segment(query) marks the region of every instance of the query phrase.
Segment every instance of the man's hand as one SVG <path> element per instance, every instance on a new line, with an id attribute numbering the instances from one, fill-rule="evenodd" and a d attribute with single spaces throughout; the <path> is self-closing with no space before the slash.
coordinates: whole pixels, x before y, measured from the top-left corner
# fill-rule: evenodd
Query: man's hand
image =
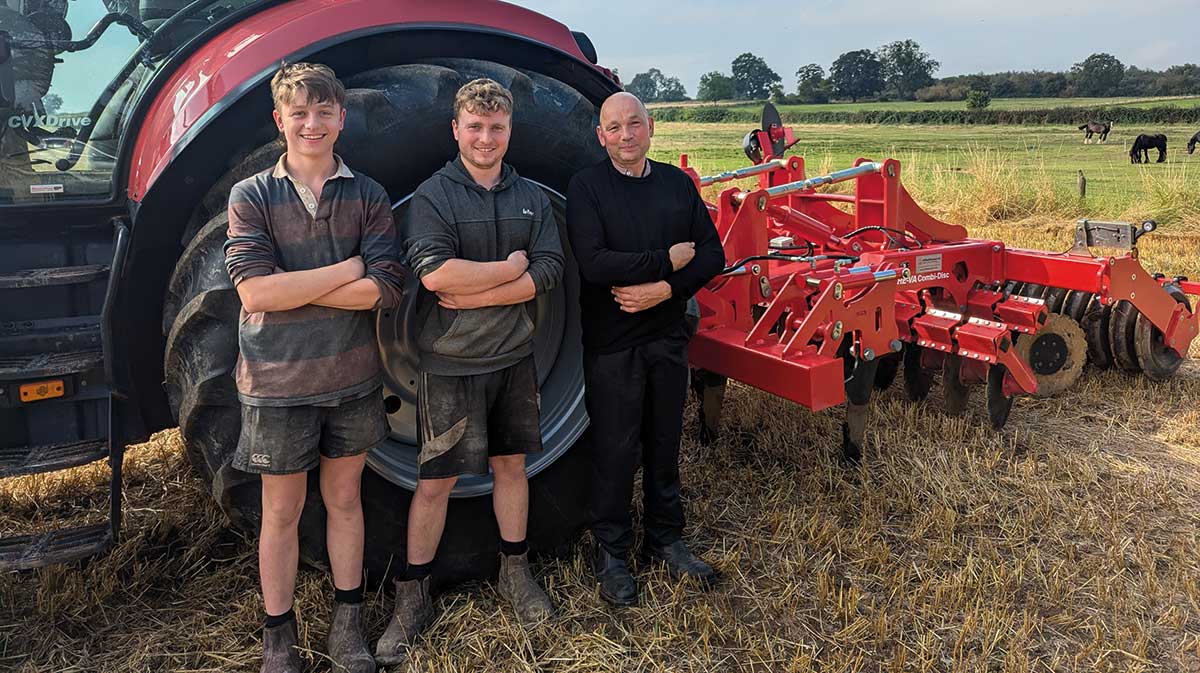
<path id="1" fill-rule="evenodd" d="M 513 278 L 518 277 L 527 270 L 529 263 L 526 251 L 522 250 L 517 250 L 508 255 L 506 261 L 513 266 L 515 272 Z"/>
<path id="2" fill-rule="evenodd" d="M 695 243 L 689 241 L 672 245 L 669 249 L 670 260 L 674 271 L 678 271 L 686 266 L 695 257 Z"/>
<path id="3" fill-rule="evenodd" d="M 672 296 L 671 286 L 665 281 L 654 282 L 624 287 L 613 287 L 612 292 L 615 300 L 620 306 L 622 311 L 632 313 L 643 311 L 659 304 Z"/>
<path id="4" fill-rule="evenodd" d="M 439 305 L 445 308 L 458 310 L 482 308 L 491 305 L 486 298 L 486 292 L 471 294 L 459 294 L 443 292 L 437 292 L 436 294 L 439 300 Z"/>

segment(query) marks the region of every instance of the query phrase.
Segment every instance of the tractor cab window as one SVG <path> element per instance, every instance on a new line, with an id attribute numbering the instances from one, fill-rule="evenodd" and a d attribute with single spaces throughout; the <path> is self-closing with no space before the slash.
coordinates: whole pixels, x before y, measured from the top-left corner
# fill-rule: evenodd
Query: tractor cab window
<path id="1" fill-rule="evenodd" d="M 43 202 L 106 198 L 112 192 L 119 141 L 127 125 L 131 104 L 162 63 L 188 39 L 233 10 L 252 2 L 248 0 L 233 0 L 193 3 L 188 0 L 0 0 L 0 44 L 0 94 L 0 206 Z"/>

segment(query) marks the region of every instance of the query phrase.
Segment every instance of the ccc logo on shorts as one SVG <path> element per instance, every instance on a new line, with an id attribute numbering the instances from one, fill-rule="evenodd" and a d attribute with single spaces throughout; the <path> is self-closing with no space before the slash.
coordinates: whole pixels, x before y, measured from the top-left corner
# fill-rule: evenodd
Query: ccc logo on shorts
<path id="1" fill-rule="evenodd" d="M 269 466 L 271 462 L 269 454 L 253 453 L 249 456 L 249 460 L 252 465 L 263 466 Z"/>

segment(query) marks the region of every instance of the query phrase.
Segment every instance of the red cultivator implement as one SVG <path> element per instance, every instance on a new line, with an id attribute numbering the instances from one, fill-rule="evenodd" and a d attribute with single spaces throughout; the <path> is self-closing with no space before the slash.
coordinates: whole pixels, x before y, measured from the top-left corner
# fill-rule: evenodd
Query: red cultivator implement
<path id="1" fill-rule="evenodd" d="M 941 371 L 946 411 L 964 413 L 974 384 L 985 384 L 987 411 L 994 428 L 1005 425 L 1016 394 L 1053 395 L 1075 382 L 1087 362 L 1163 379 L 1176 372 L 1200 326 L 1186 295 L 1200 295 L 1200 283 L 1148 273 L 1137 260 L 1137 239 L 1153 231 L 1155 223 L 1077 222 L 1074 247 L 1064 254 L 1007 247 L 1003 242 L 968 238 L 963 227 L 941 222 L 920 208 L 902 185 L 899 162 L 858 160 L 853 167 L 818 177 L 806 177 L 802 158 L 781 156 L 795 139 L 768 105 L 762 129 L 748 133 L 744 146 L 754 166 L 702 178 L 681 156 L 681 165 L 700 186 L 758 176 L 758 189 L 727 188 L 710 207 L 725 247 L 728 269 L 697 295 L 701 310 L 700 330 L 690 348 L 691 364 L 702 370 L 694 380 L 700 394 L 704 433 L 715 433 L 726 376 L 818 410 L 847 402 L 842 446 L 848 460 L 859 458 L 871 390 L 889 386 L 902 366 L 907 396 L 917 401 L 928 394 L 935 372 Z M 854 181 L 853 194 L 817 192 L 819 186 Z M 1125 250 L 1117 256 L 1093 257 L 1091 246 Z M 834 206 L 850 203 L 850 213 Z"/>

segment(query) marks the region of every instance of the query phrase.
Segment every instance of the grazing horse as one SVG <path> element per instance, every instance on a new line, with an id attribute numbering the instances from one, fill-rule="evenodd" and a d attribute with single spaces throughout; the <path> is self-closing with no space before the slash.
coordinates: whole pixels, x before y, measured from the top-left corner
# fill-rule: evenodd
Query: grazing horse
<path id="1" fill-rule="evenodd" d="M 1167 137 L 1163 134 L 1139 134 L 1135 140 L 1129 154 L 1130 154 L 1131 163 L 1149 163 L 1149 149 L 1158 149 L 1159 155 L 1156 163 L 1163 163 L 1166 159 L 1166 149 Z"/>
<path id="2" fill-rule="evenodd" d="M 1094 121 L 1090 121 L 1085 124 L 1077 128 L 1086 132 L 1084 143 L 1087 144 L 1091 141 L 1093 134 L 1099 134 L 1099 142 L 1102 143 L 1106 142 L 1106 138 L 1115 122 L 1111 121 L 1102 123 Z"/>
<path id="3" fill-rule="evenodd" d="M 1198 143 L 1200 143 L 1200 132 L 1198 132 L 1187 142 L 1187 150 L 1188 154 L 1192 154 L 1195 150 Z"/>

